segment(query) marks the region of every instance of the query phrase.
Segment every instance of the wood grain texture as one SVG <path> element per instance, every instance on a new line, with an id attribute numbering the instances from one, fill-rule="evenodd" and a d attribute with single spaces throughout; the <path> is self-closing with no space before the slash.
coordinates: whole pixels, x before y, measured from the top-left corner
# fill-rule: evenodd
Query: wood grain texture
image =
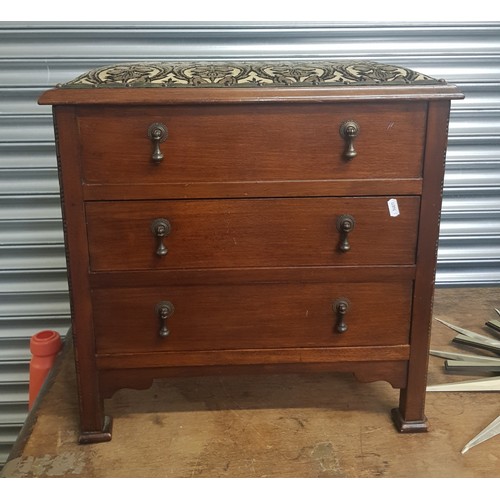
<path id="1" fill-rule="evenodd" d="M 100 392 L 95 363 L 95 346 L 93 326 L 93 313 L 91 303 L 88 269 L 88 246 L 81 186 L 78 181 L 80 174 L 79 150 L 74 112 L 73 108 L 60 108 L 55 110 L 54 118 L 57 141 L 58 163 L 66 251 L 72 320 L 72 327 L 75 337 L 74 345 L 76 362 L 76 369 L 79 386 L 79 398 L 82 434 L 88 433 L 93 434 L 100 433 L 105 425 L 103 402 Z"/>
<path id="2" fill-rule="evenodd" d="M 226 349 L 293 348 L 339 346 L 365 346 L 407 344 L 409 337 L 409 318 L 411 307 L 412 281 L 398 283 L 322 284 L 261 284 L 226 286 L 213 286 L 161 287 L 93 290 L 92 295 L 97 353 L 145 352 Z M 175 313 L 167 320 L 170 336 L 163 338 L 159 336 L 160 320 L 154 306 L 161 301 L 169 301 L 175 306 Z M 345 319 L 348 329 L 345 333 L 337 333 L 336 326 L 338 318 L 333 306 L 338 298 L 346 298 L 350 304 Z M 380 314 L 380 309 L 390 308 L 390 317 Z"/>
<path id="3" fill-rule="evenodd" d="M 386 349 L 384 354 L 380 352 L 380 357 L 387 356 L 388 351 L 395 360 L 373 360 L 377 357 L 376 352 L 370 352 L 371 360 L 354 361 L 356 360 L 328 362 L 325 361 L 305 364 L 301 362 L 295 363 L 292 357 L 279 364 L 275 362 L 270 364 L 217 365 L 187 366 L 159 366 L 148 368 L 117 368 L 112 366 L 116 363 L 112 358 L 101 357 L 98 361 L 100 366 L 99 375 L 100 384 L 104 398 L 111 398 L 117 390 L 121 389 L 125 386 L 132 389 L 140 390 L 149 389 L 156 380 L 171 377 L 224 377 L 240 375 L 244 377 L 294 374 L 351 373 L 361 382 L 369 383 L 383 380 L 389 382 L 393 388 L 402 388 L 406 386 L 407 364 L 406 359 L 395 359 L 408 357 L 409 348 L 402 346 Z M 356 351 L 360 357 L 368 351 L 361 348 Z M 323 359 L 328 358 L 328 353 L 324 353 Z"/>
<path id="4" fill-rule="evenodd" d="M 386 195 L 392 196 L 399 195 L 421 195 L 422 181 L 419 177 L 411 179 L 398 177 L 391 179 L 348 179 L 275 181 L 219 182 L 208 182 L 201 179 L 195 182 L 187 183 L 178 183 L 158 184 L 139 182 L 132 184 L 85 184 L 83 188 L 84 198 L 89 201 L 112 200 L 119 201 L 125 200 L 188 199 L 201 199 L 283 197 L 363 196 Z"/>
<path id="5" fill-rule="evenodd" d="M 232 104 L 274 102 L 287 103 L 322 102 L 326 103 L 365 102 L 381 101 L 392 102 L 409 101 L 463 99 L 464 95 L 455 86 L 443 82 L 443 85 L 379 86 L 352 86 L 325 88 L 286 88 L 266 87 L 255 89 L 226 88 L 222 89 L 168 89 L 143 88 L 109 89 L 52 89 L 45 92 L 39 99 L 39 104 L 50 105 L 69 105 L 73 104 L 98 105 L 114 105 L 118 102 L 129 105 L 197 104 L 228 103 Z"/>
<path id="6" fill-rule="evenodd" d="M 165 201 L 106 203 L 93 202 L 86 205 L 91 271 L 97 271 L 213 268 L 224 267 L 228 268 L 333 265 L 412 265 L 415 261 L 419 197 L 398 197 L 400 216 L 391 217 L 387 204 L 389 197 L 367 197 L 363 198 L 328 198 L 186 201 Z M 158 241 L 151 230 L 151 222 L 158 218 L 168 219 L 172 231 L 162 239 L 169 252 L 164 256 L 157 256 Z M 355 227 L 348 236 L 350 251 L 340 251 L 342 233 L 337 227 L 337 219 L 346 213 L 355 218 Z"/>
<path id="7" fill-rule="evenodd" d="M 448 131 L 449 101 L 437 101 L 429 104 L 427 132 L 427 143 L 424 164 L 424 184 L 421 207 L 419 232 L 420 236 L 417 251 L 417 270 L 414 289 L 411 340 L 412 347 L 408 372 L 408 385 L 401 393 L 396 425 L 402 431 L 411 429 L 413 422 L 419 432 L 423 429 L 425 420 L 424 410 L 426 393 L 427 369 L 435 275 L 439 232 L 439 226 Z"/>
<path id="8" fill-rule="evenodd" d="M 399 427 L 411 428 L 423 420 L 428 341 L 449 99 L 463 97 L 454 87 L 443 84 L 424 86 L 390 86 L 324 89 L 125 89 L 51 90 L 39 102 L 57 105 L 58 142 L 72 304 L 82 434 L 85 441 L 110 439 L 103 410 L 103 391 L 108 394 L 132 383 L 140 387 L 157 376 L 190 374 L 201 368 L 233 372 L 262 368 L 263 372 L 295 369 L 352 371 L 362 381 L 384 380 L 401 389 Z M 165 158 L 160 163 L 152 160 L 153 144 L 146 131 L 153 121 L 166 124 L 169 138 L 160 145 Z M 351 119 L 360 125 L 354 144 L 358 155 L 345 159 L 346 140 L 340 135 L 340 125 Z M 160 241 L 150 230 L 155 218 L 169 219 L 171 231 L 163 240 L 169 254 L 160 258 L 156 253 Z M 349 236 L 350 250 L 342 253 L 337 220 L 343 214 L 353 215 L 356 224 Z M 334 306 L 336 299 L 347 299 L 349 306 L 344 318 L 349 330 L 339 334 L 340 315 Z M 174 315 L 162 321 L 156 309 L 161 300 L 174 303 Z M 389 215 L 388 198 L 398 199 L 399 214 Z M 167 326 L 171 333 L 160 339 L 159 331 Z"/>
<path id="9" fill-rule="evenodd" d="M 140 271 L 96 272 L 89 275 L 91 287 L 101 289 L 158 286 L 168 283 L 169 286 L 186 285 L 227 285 L 261 283 L 323 283 L 327 282 L 336 283 L 397 282 L 415 279 L 415 265 L 379 266 L 355 266 L 317 266 L 234 268 L 156 270 L 152 274 L 150 270 Z"/>
<path id="10" fill-rule="evenodd" d="M 101 108 L 84 108 L 79 111 L 78 122 L 84 169 L 84 183 L 89 184 L 154 184 L 216 182 L 269 182 L 281 180 L 305 180 L 393 178 L 419 178 L 421 174 L 426 108 L 425 103 L 401 103 L 397 105 L 381 104 L 365 105 L 269 104 L 245 105 L 185 106 L 130 108 L 117 107 Z M 151 161 L 153 146 L 147 135 L 148 127 L 155 122 L 163 123 L 168 129 L 168 138 L 160 145 L 165 158 L 160 162 Z M 355 141 L 357 156 L 349 160 L 344 158 L 346 143 L 339 133 L 342 122 L 353 120 L 359 124 L 360 132 Z"/>
<path id="11" fill-rule="evenodd" d="M 347 372 L 353 374 L 358 381 L 363 382 L 387 381 L 394 388 L 401 389 L 407 386 L 407 373 L 409 350 L 409 345 L 396 346 L 343 348 L 303 348 L 299 350 L 287 349 L 207 351 L 188 351 L 173 353 L 125 354 L 101 355 L 97 359 L 101 392 L 104 398 L 112 397 L 117 390 L 125 388 L 140 389 L 150 388 L 154 380 L 172 376 L 176 377 L 217 375 L 221 376 L 253 374 L 320 373 L 324 372 L 337 373 Z"/>

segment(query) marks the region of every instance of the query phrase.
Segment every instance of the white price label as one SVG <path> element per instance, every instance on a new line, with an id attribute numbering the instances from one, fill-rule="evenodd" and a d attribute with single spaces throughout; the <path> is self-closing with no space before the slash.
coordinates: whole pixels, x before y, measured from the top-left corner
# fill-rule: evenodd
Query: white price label
<path id="1" fill-rule="evenodd" d="M 400 215 L 400 213 L 397 200 L 395 199 L 389 199 L 387 203 L 388 205 L 389 213 L 391 217 L 396 217 Z"/>

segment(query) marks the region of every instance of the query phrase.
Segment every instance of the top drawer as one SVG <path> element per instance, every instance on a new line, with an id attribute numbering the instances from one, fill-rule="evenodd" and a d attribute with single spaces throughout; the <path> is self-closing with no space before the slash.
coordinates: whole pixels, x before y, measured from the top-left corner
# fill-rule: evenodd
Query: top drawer
<path id="1" fill-rule="evenodd" d="M 398 102 L 390 104 L 367 103 L 343 104 L 241 104 L 147 107 L 85 107 L 78 110 L 78 124 L 81 142 L 83 176 L 85 184 L 144 184 L 197 183 L 222 182 L 226 183 L 366 179 L 419 178 L 421 174 L 426 117 L 426 104 Z M 161 123 L 167 129 L 167 139 L 158 144 L 164 159 L 153 161 L 154 141 L 148 137 L 148 128 L 155 123 Z M 348 142 L 340 133 L 342 123 L 353 121 L 359 125 L 359 135 L 354 139 L 355 157 L 348 159 L 345 154 Z"/>

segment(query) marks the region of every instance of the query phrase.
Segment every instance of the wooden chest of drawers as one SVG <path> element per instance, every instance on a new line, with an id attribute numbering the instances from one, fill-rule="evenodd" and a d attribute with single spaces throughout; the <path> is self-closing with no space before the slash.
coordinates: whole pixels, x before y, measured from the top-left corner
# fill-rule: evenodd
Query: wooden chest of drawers
<path id="1" fill-rule="evenodd" d="M 404 432 L 427 430 L 424 409 L 429 333 L 450 99 L 463 97 L 454 87 L 407 69 L 368 62 L 259 62 L 131 64 L 97 69 L 41 96 L 40 103 L 53 105 L 64 220 L 81 417 L 81 443 L 110 440 L 112 420 L 103 414 L 103 400 L 121 387 L 146 388 L 155 377 L 195 374 L 323 370 L 353 372 L 360 381 L 386 380 L 401 392 L 399 408 L 392 411 L 397 428 Z"/>

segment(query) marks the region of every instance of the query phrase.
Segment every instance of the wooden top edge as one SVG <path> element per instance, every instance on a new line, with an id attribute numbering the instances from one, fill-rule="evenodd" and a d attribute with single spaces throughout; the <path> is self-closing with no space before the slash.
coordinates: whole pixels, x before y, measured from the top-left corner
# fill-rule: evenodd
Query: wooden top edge
<path id="1" fill-rule="evenodd" d="M 457 87 L 443 82 L 443 85 L 379 86 L 352 86 L 325 88 L 278 88 L 274 87 L 250 88 L 92 88 L 88 89 L 58 88 L 50 89 L 40 96 L 38 103 L 42 105 L 89 105 L 98 104 L 121 105 L 198 104 L 229 103 L 274 102 L 336 102 L 357 100 L 364 101 L 376 101 L 381 99 L 402 100 L 438 100 L 463 99 L 464 95 Z"/>

